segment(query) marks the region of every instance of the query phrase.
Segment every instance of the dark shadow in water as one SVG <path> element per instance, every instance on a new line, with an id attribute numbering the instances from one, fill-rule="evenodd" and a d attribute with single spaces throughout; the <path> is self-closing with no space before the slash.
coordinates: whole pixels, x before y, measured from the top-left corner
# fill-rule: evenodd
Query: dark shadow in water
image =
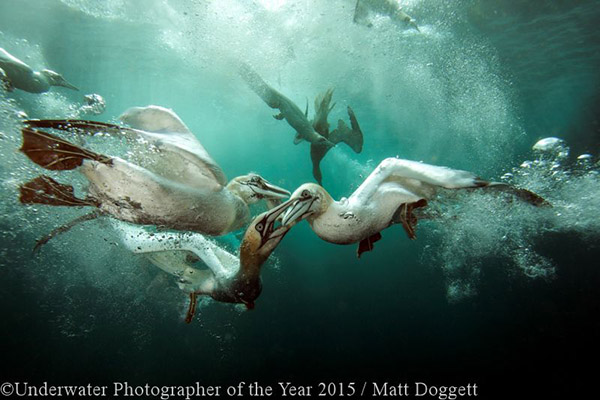
<path id="1" fill-rule="evenodd" d="M 105 295 L 92 287 L 61 288 L 50 302 L 33 292 L 23 265 L 6 266 L 3 272 L 4 291 L 0 293 L 2 376 L 3 381 L 51 382 L 56 384 L 95 383 L 105 384 L 126 380 L 133 384 L 189 384 L 195 382 L 226 385 L 256 380 L 265 384 L 288 380 L 315 385 L 322 381 L 426 382 L 449 385 L 476 382 L 485 398 L 505 395 L 573 395 L 592 386 L 594 371 L 589 368 L 598 358 L 600 300 L 597 295 L 600 273 L 597 267 L 598 249 L 586 249 L 577 236 L 558 235 L 544 238 L 544 249 L 559 265 L 557 278 L 549 283 L 509 275 L 500 263 L 484 267 L 479 296 L 458 305 L 449 305 L 445 299 L 443 277 L 437 268 L 423 269 L 422 265 L 408 260 L 400 268 L 382 259 L 384 254 L 372 253 L 366 268 L 381 269 L 380 273 L 364 274 L 362 268 L 337 264 L 317 275 L 326 283 L 309 282 L 312 271 L 298 259 L 284 260 L 285 273 L 268 270 L 265 276 L 265 290 L 255 311 L 239 315 L 220 305 L 213 305 L 202 310 L 203 323 L 183 324 L 180 315 L 167 315 L 150 299 L 140 306 L 141 325 L 104 314 L 97 306 Z M 93 314 L 94 329 L 78 338 L 61 335 L 52 317 L 67 303 L 58 293 L 68 297 L 73 321 L 84 321 Z M 54 305 L 46 310 L 38 307 L 42 301 Z M 225 335 L 234 331 L 230 338 L 215 340 L 214 336 Z M 139 341 L 140 329 L 145 329 L 143 342 Z"/>

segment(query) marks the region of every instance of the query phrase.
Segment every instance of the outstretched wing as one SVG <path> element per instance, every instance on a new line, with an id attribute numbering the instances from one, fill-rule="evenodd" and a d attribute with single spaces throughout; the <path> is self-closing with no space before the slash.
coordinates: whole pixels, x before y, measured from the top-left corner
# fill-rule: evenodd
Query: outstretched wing
<path id="1" fill-rule="evenodd" d="M 31 127 L 54 129 L 75 133 L 95 135 L 99 132 L 143 138 L 154 146 L 154 150 L 144 153 L 141 159 L 143 166 L 154 173 L 172 181 L 198 188 L 205 188 L 213 186 L 215 190 L 225 185 L 227 181 L 225 174 L 196 138 L 173 111 L 157 106 L 137 107 L 129 110 L 121 116 L 127 121 L 131 123 L 132 129 L 117 125 L 85 120 L 29 120 L 24 123 Z M 144 128 L 152 130 L 143 130 L 138 128 Z"/>
<path id="2" fill-rule="evenodd" d="M 393 194 L 395 200 L 398 204 L 415 202 L 421 199 L 429 199 L 439 187 L 451 189 L 470 188 L 485 186 L 487 182 L 482 181 L 475 175 L 467 171 L 459 170 L 402 159 L 388 158 L 380 163 L 354 192 L 349 200 L 358 202 L 360 204 L 370 204 L 376 198 Z"/>
<path id="3" fill-rule="evenodd" d="M 514 187 L 506 184 L 486 181 L 467 171 L 432 165 L 403 159 L 387 158 L 380 163 L 352 195 L 349 200 L 368 205 L 377 196 L 392 193 L 406 199 L 400 203 L 410 203 L 424 199 L 431 199 L 437 188 L 454 189 L 465 189 L 484 188 L 508 193 L 521 200 L 537 206 L 549 205 L 544 199 L 532 192 Z"/>
<path id="4" fill-rule="evenodd" d="M 322 173 L 320 167 L 320 161 L 324 158 L 326 154 L 331 148 L 330 146 L 311 143 L 310 150 L 311 159 L 313 166 L 313 176 L 318 183 L 322 186 Z"/>
<path id="5" fill-rule="evenodd" d="M 119 117 L 121 121 L 142 132 L 142 136 L 152 142 L 161 152 L 162 161 L 158 164 L 165 168 L 160 171 L 154 171 L 160 175 L 172 180 L 191 186 L 205 186 L 198 178 L 202 177 L 215 180 L 219 185 L 224 186 L 227 182 L 224 172 L 208 153 L 196 137 L 174 111 L 163 107 L 151 105 L 146 107 L 134 107 L 127 110 Z"/>

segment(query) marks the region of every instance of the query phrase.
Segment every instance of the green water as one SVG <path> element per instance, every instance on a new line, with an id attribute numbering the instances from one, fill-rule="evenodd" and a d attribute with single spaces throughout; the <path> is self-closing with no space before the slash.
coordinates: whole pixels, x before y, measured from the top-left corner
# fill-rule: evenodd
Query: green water
<path id="1" fill-rule="evenodd" d="M 600 13 L 598 1 L 404 1 L 404 10 L 416 19 L 421 32 L 374 15 L 371 28 L 352 23 L 355 1 L 127 0 L 0 0 L 0 46 L 36 69 L 53 68 L 81 90 L 77 92 L 55 87 L 45 94 L 0 91 L 0 297 L 2 370 L 0 381 L 63 384 L 129 382 L 143 385 L 234 384 L 256 380 L 266 385 L 284 381 L 315 385 L 319 382 L 428 382 L 448 385 L 479 384 L 483 398 L 520 394 L 536 399 L 549 394 L 573 395 L 593 386 L 593 371 L 584 366 L 598 357 L 598 238 L 600 234 L 600 197 L 598 179 L 600 38 L 596 26 Z M 409 241 L 399 225 L 387 229 L 374 251 L 357 260 L 354 246 L 337 246 L 320 240 L 305 222 L 293 228 L 263 269 L 263 293 L 250 313 L 216 302 L 203 302 L 192 325 L 183 322 L 188 299 L 171 277 L 124 249 L 105 218 L 84 224 L 47 244 L 37 256 L 31 253 L 36 239 L 86 210 L 19 205 L 18 186 L 42 171 L 17 151 L 21 143 L 19 110 L 34 118 L 84 118 L 113 123 L 126 108 L 154 104 L 174 109 L 230 178 L 253 171 L 290 191 L 313 179 L 308 143 L 293 144 L 294 132 L 237 76 L 237 61 L 249 63 L 266 81 L 303 108 L 327 88 L 335 87 L 330 123 L 347 118 L 346 107 L 352 106 L 364 134 L 364 150 L 358 155 L 342 144 L 331 150 L 321 164 L 324 186 L 335 199 L 349 195 L 382 159 L 393 156 L 472 171 L 489 180 L 503 180 L 537 192 L 553 204 L 552 209 L 536 209 L 480 192 L 460 193 L 436 208 L 443 218 L 419 222 L 416 241 Z M 551 136 L 562 138 L 570 156 L 557 158 L 530 150 L 539 139 Z M 105 154 L 133 157 L 121 141 L 94 138 L 85 144 Z M 106 100 L 106 110 L 99 116 L 80 114 L 83 94 L 98 93 Z M 74 183 L 78 193 L 84 193 L 85 181 L 76 171 L 51 176 Z M 234 253 L 242 230 L 216 239 Z M 576 161 L 583 152 L 593 155 L 589 162 Z"/>

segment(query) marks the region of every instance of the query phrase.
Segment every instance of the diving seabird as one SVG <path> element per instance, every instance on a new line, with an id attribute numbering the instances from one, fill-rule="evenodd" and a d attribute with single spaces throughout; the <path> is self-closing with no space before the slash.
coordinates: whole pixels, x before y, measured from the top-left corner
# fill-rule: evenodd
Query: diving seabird
<path id="1" fill-rule="evenodd" d="M 410 239 L 414 239 L 417 219 L 413 211 L 418 208 L 425 207 L 438 188 L 455 189 L 478 188 L 486 187 L 510 193 L 522 200 L 537 206 L 547 205 L 546 201 L 536 194 L 524 189 L 519 189 L 503 183 L 489 182 L 480 179 L 470 172 L 394 158 L 387 158 L 380 163 L 349 198 L 335 201 L 322 186 L 310 183 L 304 184 L 297 189 L 286 203 L 289 207 L 283 217 L 282 224 L 294 223 L 306 218 L 315 233 L 323 240 L 338 244 L 349 244 L 359 242 L 358 255 L 373 248 L 373 244 L 381 238 L 381 231 L 396 223 L 402 224 Z"/>
<path id="2" fill-rule="evenodd" d="M 51 86 L 61 86 L 75 90 L 79 89 L 68 82 L 58 73 L 48 69 L 44 69 L 40 71 L 35 71 L 29 66 L 22 61 L 12 55 L 2 48 L 0 48 L 0 77 L 9 91 L 11 91 L 15 88 L 32 93 L 40 93 L 47 92 Z"/>
<path id="3" fill-rule="evenodd" d="M 220 302 L 243 304 L 249 309 L 253 309 L 255 300 L 259 297 L 262 287 L 260 276 L 261 267 L 289 230 L 291 225 L 275 227 L 276 221 L 287 208 L 280 205 L 256 217 L 248 227 L 241 243 L 238 257 L 228 252 L 212 241 L 197 233 L 168 232 L 150 233 L 142 227 L 120 222 L 118 226 L 122 240 L 132 252 L 145 255 L 155 265 L 166 272 L 178 278 L 178 286 L 191 297 L 186 322 L 191 322 L 196 308 L 197 296 L 208 296 Z M 188 252 L 201 259 L 208 268 L 203 270 L 194 267 L 185 259 Z"/>
<path id="4" fill-rule="evenodd" d="M 317 143 L 331 146 L 332 144 L 315 130 L 307 117 L 296 104 L 270 86 L 253 70 L 246 64 L 242 64 L 239 71 L 241 76 L 252 90 L 271 108 L 277 109 L 281 112 L 273 117 L 279 120 L 285 119 L 297 132 L 294 140 L 294 144 L 298 144 L 303 140 L 313 143 Z"/>
<path id="5" fill-rule="evenodd" d="M 249 205 L 262 199 L 279 200 L 289 196 L 289 192 L 270 183 L 260 176 L 252 173 L 234 178 L 228 184 L 223 172 L 181 120 L 173 111 L 157 106 L 129 109 L 122 118 L 146 130 L 141 130 L 97 122 L 76 120 L 28 120 L 22 130 L 23 140 L 21 151 L 37 164 L 48 170 L 70 170 L 78 168 L 89 182 L 88 193 L 85 198 L 76 198 L 72 186 L 61 184 L 46 176 L 41 176 L 21 186 L 20 202 L 28 204 L 46 204 L 58 206 L 96 206 L 101 214 L 109 215 L 118 219 L 139 224 L 157 225 L 164 228 L 192 231 L 217 236 L 239 229 L 250 221 Z M 93 133 L 100 132 L 122 134 L 143 138 L 156 147 L 155 151 L 149 151 L 145 156 L 153 160 L 152 169 L 142 167 L 117 157 L 101 155 L 82 148 L 44 131 L 39 128 L 53 129 L 65 131 Z"/>
<path id="6" fill-rule="evenodd" d="M 313 175 L 318 183 L 322 184 L 322 176 L 320 168 L 320 162 L 331 148 L 340 142 L 344 142 L 357 153 L 362 152 L 363 140 L 363 135 L 353 111 L 349 106 L 347 110 L 351 124 L 351 129 L 340 118 L 336 129 L 331 132 L 329 130 L 328 116 L 335 104 L 330 105 L 334 89 L 330 89 L 315 99 L 315 118 L 310 122 L 308 118 L 308 104 L 305 113 L 289 99 L 271 87 L 254 71 L 246 64 L 241 65 L 240 74 L 254 92 L 260 96 L 271 108 L 276 108 L 280 109 L 280 114 L 274 116 L 277 120 L 285 119 L 297 132 L 294 142 L 296 144 L 303 140 L 308 140 L 311 144 L 310 152 L 313 165 Z"/>

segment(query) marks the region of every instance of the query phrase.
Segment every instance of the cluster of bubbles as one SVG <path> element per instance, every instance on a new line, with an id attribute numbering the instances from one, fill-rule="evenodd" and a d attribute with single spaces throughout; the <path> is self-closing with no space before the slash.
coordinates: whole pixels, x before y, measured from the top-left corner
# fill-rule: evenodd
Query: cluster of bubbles
<path id="1" fill-rule="evenodd" d="M 121 19 L 152 24 L 162 58 L 174 57 L 193 72 L 189 80 L 202 80 L 201 90 L 226 110 L 236 107 L 239 115 L 258 115 L 256 119 L 264 124 L 267 112 L 241 81 L 235 79 L 237 62 L 245 61 L 254 66 L 267 82 L 298 103 L 330 87 L 335 87 L 338 106 L 333 111 L 331 119 L 344 118 L 345 102 L 349 98 L 370 141 L 414 150 L 411 158 L 469 169 L 457 155 L 469 151 L 475 163 L 493 171 L 499 157 L 510 157 L 522 132 L 512 107 L 511 88 L 502 80 L 494 49 L 477 36 L 463 32 L 458 42 L 449 29 L 462 14 L 450 6 L 415 0 L 403 3 L 405 10 L 419 19 L 420 33 L 411 27 L 399 26 L 384 17 L 371 28 L 353 23 L 355 0 L 337 0 L 304 5 L 291 1 L 259 1 L 223 0 L 216 2 L 151 0 L 142 7 L 139 1 L 113 0 L 95 4 L 79 0 L 62 0 L 65 4 L 96 17 Z M 323 164 L 326 176 L 333 173 L 328 162 Z M 458 151 L 449 154 L 446 150 L 450 144 Z M 223 99 L 222 93 L 237 93 Z M 370 151 L 372 146 L 365 146 L 365 153 Z"/>
<path id="2" fill-rule="evenodd" d="M 511 274 L 517 273 L 528 278 L 548 280 L 554 279 L 557 267 L 547 249 L 543 247 L 545 235 L 551 233 L 575 236 L 592 247 L 600 233 L 600 165 L 591 154 L 583 154 L 571 160 L 567 144 L 559 138 L 544 138 L 533 146 L 533 160 L 526 161 L 502 176 L 502 180 L 515 186 L 529 189 L 545 198 L 551 207 L 537 207 L 483 190 L 467 193 L 462 192 L 444 193 L 444 195 L 458 200 L 441 205 L 437 211 L 444 222 L 433 224 L 430 233 L 440 245 L 428 246 L 424 254 L 425 260 L 442 266 L 447 279 L 447 296 L 450 302 L 456 302 L 476 294 L 482 270 L 488 265 L 500 263 Z"/>
<path id="3" fill-rule="evenodd" d="M 19 101 L 0 89 L 0 190 L 0 252 L 0 267 L 6 274 L 4 279 L 17 279 L 26 283 L 27 291 L 37 293 L 39 297 L 38 306 L 61 334 L 70 337 L 82 337 L 97 329 L 101 318 L 95 315 L 101 309 L 104 316 L 133 326 L 134 331 L 147 332 L 154 322 L 147 317 L 139 319 L 140 315 L 151 315 L 157 318 L 178 318 L 177 311 L 185 309 L 186 299 L 176 286 L 153 266 L 123 248 L 104 219 L 79 225 L 34 253 L 33 248 L 40 236 L 89 211 L 67 207 L 60 210 L 37 205 L 25 206 L 19 203 L 19 185 L 41 174 L 40 170 L 20 153 L 22 121 L 28 118 Z M 85 195 L 85 182 L 78 172 L 67 171 L 60 174 L 45 170 L 43 173 L 59 181 L 72 183 L 78 196 Z M 72 136 L 70 140 L 105 142 L 103 147 L 112 153 L 125 146 L 118 140 L 107 141 L 102 138 Z M 98 105 L 104 101 L 94 94 L 85 105 L 99 110 Z M 68 107 L 52 116 L 65 119 L 71 111 Z M 134 340 L 142 346 L 147 337 L 141 335 Z M 46 99 L 56 98 L 47 94 Z"/>
<path id="4" fill-rule="evenodd" d="M 106 107 L 106 103 L 104 99 L 101 95 L 93 93 L 94 94 L 87 94 L 83 96 L 83 103 L 80 105 L 73 105 L 69 108 L 69 112 L 68 114 L 69 118 L 79 119 L 87 115 L 99 115 L 103 113 Z"/>

